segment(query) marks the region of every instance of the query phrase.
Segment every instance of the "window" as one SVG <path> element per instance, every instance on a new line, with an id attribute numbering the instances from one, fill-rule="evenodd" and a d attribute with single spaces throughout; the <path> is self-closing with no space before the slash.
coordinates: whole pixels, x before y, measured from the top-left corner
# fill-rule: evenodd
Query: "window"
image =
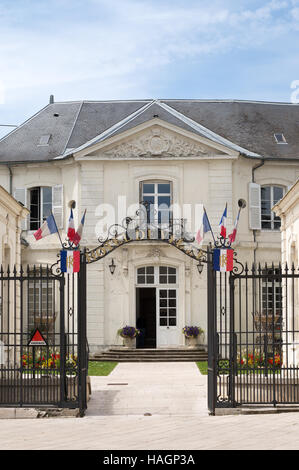
<path id="1" fill-rule="evenodd" d="M 38 229 L 46 218 L 51 215 L 52 205 L 52 187 L 36 187 L 29 190 L 30 217 L 30 230 L 38 230 Z"/>
<path id="2" fill-rule="evenodd" d="M 287 142 L 285 138 L 283 133 L 275 133 L 274 136 L 277 144 L 287 144 Z"/>
<path id="3" fill-rule="evenodd" d="M 267 268 L 262 271 L 263 276 L 262 280 L 261 301 L 261 310 L 257 311 L 254 317 L 254 321 L 255 331 L 259 333 L 256 339 L 256 343 L 263 345 L 263 350 L 269 354 L 273 354 L 274 351 L 280 354 L 281 352 L 281 342 L 282 312 L 282 282 L 280 268 Z"/>
<path id="4" fill-rule="evenodd" d="M 152 266 L 148 266 L 146 267 L 138 268 L 137 273 L 137 283 L 140 284 L 154 284 L 154 267 Z"/>
<path id="5" fill-rule="evenodd" d="M 159 289 L 159 325 L 168 327 L 171 326 L 176 326 L 177 322 L 177 291 L 174 289 Z"/>
<path id="6" fill-rule="evenodd" d="M 270 276 L 262 279 L 262 299 L 263 313 L 269 315 L 273 315 L 280 317 L 282 313 L 282 290 L 281 279 L 279 275 L 279 271 L 280 270 L 276 269 L 269 268 L 262 273 Z M 276 273 L 277 277 L 274 277 Z"/>
<path id="7" fill-rule="evenodd" d="M 167 266 L 148 266 L 144 267 L 137 268 L 137 284 L 146 285 L 160 284 L 167 285 L 173 285 L 177 284 L 177 272 L 176 268 Z"/>
<path id="8" fill-rule="evenodd" d="M 159 283 L 162 284 L 176 284 L 176 268 L 169 267 L 165 266 L 161 266 L 160 268 L 159 266 Z"/>
<path id="9" fill-rule="evenodd" d="M 141 188 L 141 201 L 146 204 L 147 214 L 147 222 L 149 223 L 160 224 L 162 228 L 162 226 L 169 226 L 171 215 L 170 209 L 171 203 L 171 182 L 149 182 L 143 182 Z"/>
<path id="10" fill-rule="evenodd" d="M 277 230 L 280 228 L 281 224 L 280 218 L 276 216 L 274 212 L 272 211 L 272 207 L 283 197 L 284 191 L 283 187 L 275 186 L 261 186 L 261 228 L 268 230 Z"/>
<path id="11" fill-rule="evenodd" d="M 55 319 L 55 296 L 54 292 L 55 286 L 53 279 L 47 279 L 46 270 L 42 272 L 38 271 L 30 271 L 29 276 L 33 276 L 28 282 L 28 289 L 27 293 L 28 297 L 27 301 L 28 309 L 28 331 L 32 333 L 35 328 L 40 328 L 43 334 L 47 334 L 53 332 Z"/>
<path id="12" fill-rule="evenodd" d="M 38 146 L 47 146 L 49 145 L 49 141 L 51 137 L 51 134 L 47 134 L 49 135 L 42 135 L 40 138 Z"/>

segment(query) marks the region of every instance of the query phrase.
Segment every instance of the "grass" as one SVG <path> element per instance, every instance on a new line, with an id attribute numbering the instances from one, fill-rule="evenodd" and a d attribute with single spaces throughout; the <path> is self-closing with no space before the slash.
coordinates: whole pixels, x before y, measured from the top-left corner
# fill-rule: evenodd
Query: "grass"
<path id="1" fill-rule="evenodd" d="M 248 369 L 248 370 L 246 368 L 238 370 L 238 375 L 248 375 L 252 374 L 263 375 L 265 374 L 265 368 L 257 369 Z M 208 365 L 207 361 L 202 361 L 196 363 L 202 375 L 207 375 L 208 373 Z M 282 372 L 278 369 L 279 370 L 272 370 L 268 367 L 267 371 L 269 375 L 273 374 L 278 375 Z M 229 370 L 227 365 L 227 367 L 222 372 L 223 374 L 227 374 Z"/>
<path id="2" fill-rule="evenodd" d="M 105 376 L 109 375 L 118 363 L 116 362 L 106 362 L 90 361 L 89 364 L 88 375 L 93 376 Z"/>
<path id="3" fill-rule="evenodd" d="M 208 373 L 208 362 L 206 361 L 201 361 L 196 363 L 199 369 L 201 374 L 203 375 L 207 375 Z"/>

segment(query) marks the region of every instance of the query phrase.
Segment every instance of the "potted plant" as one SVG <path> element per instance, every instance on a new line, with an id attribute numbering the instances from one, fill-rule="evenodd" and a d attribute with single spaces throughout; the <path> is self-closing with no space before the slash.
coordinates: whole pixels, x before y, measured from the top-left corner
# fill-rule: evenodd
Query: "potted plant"
<path id="1" fill-rule="evenodd" d="M 140 334 L 140 330 L 136 329 L 135 327 L 126 325 L 118 330 L 118 335 L 122 337 L 123 339 L 123 343 L 124 347 L 131 348 L 133 347 L 133 343 L 135 338 Z"/>
<path id="2" fill-rule="evenodd" d="M 204 332 L 200 327 L 192 326 L 185 326 L 182 331 L 185 336 L 188 348 L 196 348 L 198 343 L 198 337 Z"/>

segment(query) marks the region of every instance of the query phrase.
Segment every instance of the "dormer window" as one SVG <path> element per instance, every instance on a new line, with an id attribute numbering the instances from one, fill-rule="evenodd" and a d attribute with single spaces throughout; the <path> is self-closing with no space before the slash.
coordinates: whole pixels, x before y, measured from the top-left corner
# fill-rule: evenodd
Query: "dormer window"
<path id="1" fill-rule="evenodd" d="M 49 135 L 42 135 L 40 138 L 38 146 L 47 146 L 49 145 L 49 141 L 51 137 L 51 134 L 47 134 Z"/>
<path id="2" fill-rule="evenodd" d="M 274 135 L 276 143 L 279 144 L 287 144 L 287 142 L 283 133 L 275 133 Z"/>

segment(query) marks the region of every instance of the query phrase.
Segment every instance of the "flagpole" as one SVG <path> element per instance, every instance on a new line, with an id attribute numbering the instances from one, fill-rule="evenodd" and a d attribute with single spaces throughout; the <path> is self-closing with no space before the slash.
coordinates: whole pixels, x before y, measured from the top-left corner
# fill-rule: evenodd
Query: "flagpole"
<path id="1" fill-rule="evenodd" d="M 214 242 L 214 245 L 216 245 L 216 242 L 212 228 L 205 208 L 204 206 L 204 213 L 206 214 L 207 220 L 208 220 L 211 232 Z"/>
<path id="2" fill-rule="evenodd" d="M 61 245 L 62 249 L 63 247 L 63 246 L 59 231 L 57 226 L 55 218 L 53 213 L 51 209 L 51 214 L 53 218 L 57 232 Z"/>
<path id="3" fill-rule="evenodd" d="M 233 231 L 236 229 L 237 229 L 239 218 L 242 207 L 239 207 L 238 213 L 236 218 Z M 232 243 L 231 241 L 229 244 L 230 248 L 232 244 Z M 237 221 L 237 226 L 236 224 Z"/>

